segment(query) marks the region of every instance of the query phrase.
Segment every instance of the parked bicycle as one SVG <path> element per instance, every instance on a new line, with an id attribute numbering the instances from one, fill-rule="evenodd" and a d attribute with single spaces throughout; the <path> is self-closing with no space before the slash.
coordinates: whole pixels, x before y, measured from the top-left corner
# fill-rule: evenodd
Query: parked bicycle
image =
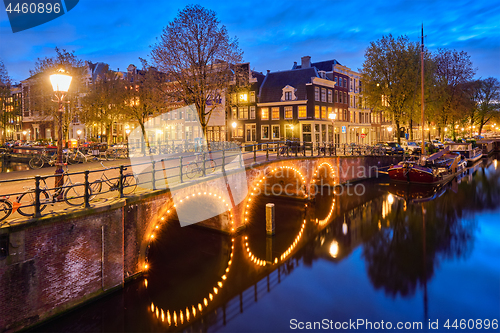
<path id="1" fill-rule="evenodd" d="M 79 206 L 84 204 L 85 185 L 77 182 L 73 183 L 68 173 L 67 165 L 66 166 L 66 170 L 63 174 L 65 181 L 63 186 L 52 189 L 49 188 L 44 178 L 41 179 L 40 190 L 40 212 L 46 208 L 48 204 L 53 204 L 63 200 L 68 204 L 72 206 Z M 35 195 L 35 187 L 24 187 L 28 190 L 23 193 L 17 198 L 17 202 L 21 204 L 17 210 L 21 215 L 29 217 L 34 216 L 36 200 Z M 92 188 L 89 188 L 89 196 L 92 196 Z"/>
<path id="2" fill-rule="evenodd" d="M 203 175 L 203 153 L 195 153 L 195 159 L 183 166 L 182 170 L 183 174 L 189 178 L 193 178 L 197 175 Z M 216 162 L 210 157 L 205 160 L 205 173 L 210 173 L 214 172 L 217 166 Z"/>
<path id="3" fill-rule="evenodd" d="M 0 198 L 0 222 L 4 221 L 5 220 L 19 208 L 19 204 L 15 202 L 14 203 L 9 200 L 9 196 L 3 196 L 1 197 Z M 2 222 L 4 223 L 0 223 L 0 226 L 5 223 L 9 224 L 6 222 Z"/>
<path id="4" fill-rule="evenodd" d="M 56 164 L 57 160 L 57 154 L 49 155 L 47 151 L 43 150 L 41 154 L 36 155 L 31 158 L 28 164 L 29 164 L 30 168 L 35 169 L 40 169 L 46 164 L 53 166 Z M 63 163 L 67 163 L 72 164 L 68 153 L 66 149 L 64 152 L 63 150 Z"/>
<path id="5" fill-rule="evenodd" d="M 92 190 L 93 195 L 91 197 L 92 200 L 96 195 L 102 191 L 102 184 L 104 183 L 109 186 L 110 191 L 119 190 L 120 183 L 120 179 L 114 178 L 110 178 L 106 175 L 106 171 L 110 171 L 110 168 L 104 166 L 102 162 L 100 163 L 104 169 L 103 173 L 102 173 L 100 178 L 91 183 L 90 186 Z M 127 195 L 135 191 L 137 184 L 137 178 L 131 173 L 123 175 L 123 194 Z"/>
<path id="6" fill-rule="evenodd" d="M 69 152 L 68 160 L 75 163 L 85 163 L 91 160 L 97 160 L 97 157 L 91 154 L 85 154 L 81 151 L 78 149 L 77 149 L 70 153 Z"/>

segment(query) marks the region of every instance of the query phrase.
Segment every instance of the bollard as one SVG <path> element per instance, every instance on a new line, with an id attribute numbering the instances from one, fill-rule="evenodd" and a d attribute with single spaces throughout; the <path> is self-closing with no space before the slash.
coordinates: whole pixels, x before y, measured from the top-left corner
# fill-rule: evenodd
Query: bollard
<path id="1" fill-rule="evenodd" d="M 266 234 L 269 235 L 274 235 L 275 233 L 275 207 L 274 203 L 267 203 L 266 206 Z"/>
<path id="2" fill-rule="evenodd" d="M 270 264 L 272 264 L 272 245 L 273 237 L 269 236 L 266 236 L 266 262 Z"/>

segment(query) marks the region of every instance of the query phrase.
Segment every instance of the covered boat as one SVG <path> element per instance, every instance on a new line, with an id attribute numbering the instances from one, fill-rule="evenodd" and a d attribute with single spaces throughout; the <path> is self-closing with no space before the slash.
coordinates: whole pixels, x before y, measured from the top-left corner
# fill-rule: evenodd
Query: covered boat
<path id="1" fill-rule="evenodd" d="M 461 155 L 458 153 L 449 151 L 449 147 L 444 147 L 446 148 L 428 157 L 424 156 L 403 161 L 396 165 L 392 165 L 388 170 L 389 177 L 394 181 L 424 184 L 435 184 L 444 183 L 452 179 L 457 173 L 461 167 Z"/>
<path id="2" fill-rule="evenodd" d="M 467 161 L 467 165 L 471 166 L 480 159 L 481 159 L 483 153 L 481 147 L 477 147 L 473 148 L 473 144 L 471 143 L 446 143 L 445 145 L 450 147 L 450 151 L 460 153 Z"/>

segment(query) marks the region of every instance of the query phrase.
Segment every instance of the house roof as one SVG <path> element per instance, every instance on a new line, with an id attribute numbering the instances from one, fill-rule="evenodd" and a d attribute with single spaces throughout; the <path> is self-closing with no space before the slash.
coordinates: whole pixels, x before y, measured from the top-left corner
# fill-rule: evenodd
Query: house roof
<path id="1" fill-rule="evenodd" d="M 298 100 L 304 100 L 307 98 L 306 93 L 306 84 L 311 82 L 311 77 L 318 77 L 318 73 L 314 67 L 309 68 L 290 70 L 287 71 L 271 72 L 267 74 L 261 86 L 259 96 L 259 102 L 263 103 L 280 101 L 282 94 L 282 90 L 285 86 L 289 85 L 297 89 L 295 94 Z"/>
<path id="2" fill-rule="evenodd" d="M 334 60 L 323 61 L 321 62 L 311 63 L 311 67 L 317 67 L 315 68 L 319 71 L 324 71 L 328 72 L 333 71 L 333 66 L 336 65 L 341 65 L 337 60 L 333 59 Z M 295 65 L 291 68 L 294 69 L 300 69 L 302 68 L 301 65 Z"/>

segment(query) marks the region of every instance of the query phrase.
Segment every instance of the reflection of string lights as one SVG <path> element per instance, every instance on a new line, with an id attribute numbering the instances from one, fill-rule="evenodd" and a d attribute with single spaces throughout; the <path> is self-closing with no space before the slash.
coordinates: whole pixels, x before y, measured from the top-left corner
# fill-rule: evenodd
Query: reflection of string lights
<path id="1" fill-rule="evenodd" d="M 213 198 L 220 201 L 226 208 L 229 213 L 231 222 L 231 231 L 234 232 L 234 223 L 233 216 L 231 208 L 224 198 L 220 195 L 214 192 L 203 192 L 199 191 L 201 192 L 193 193 L 179 200 L 179 203 L 186 203 L 189 199 L 191 202 L 193 198 L 205 196 L 206 197 Z M 160 225 L 166 221 L 167 217 L 173 213 L 173 208 L 176 208 L 177 206 L 175 203 L 172 208 L 168 209 L 162 214 L 158 214 L 160 215 L 154 227 L 152 232 L 147 236 L 148 242 L 148 247 L 150 242 L 154 240 L 155 236 L 154 231 L 159 229 Z M 143 269 L 146 270 L 148 269 L 148 265 L 146 261 L 143 265 Z"/>
<path id="2" fill-rule="evenodd" d="M 166 322 L 169 326 L 173 325 L 176 326 L 179 324 L 181 325 L 188 322 L 198 314 L 208 307 L 209 302 L 213 301 L 214 297 L 219 293 L 219 289 L 223 288 L 223 283 L 227 278 L 227 274 L 229 273 L 232 262 L 234 247 L 234 237 L 231 241 L 231 251 L 230 256 L 225 272 L 221 277 L 222 281 L 218 281 L 216 285 L 212 289 L 212 291 L 208 293 L 208 300 L 205 296 L 203 300 L 196 305 L 195 304 L 191 305 L 191 310 L 188 305 L 184 310 L 173 311 L 171 315 L 170 310 L 167 310 L 165 316 L 165 311 L 157 306 L 152 302 L 150 307 L 147 308 L 156 316 L 156 318 L 161 320 L 161 322 Z M 144 283 L 147 289 L 148 284 L 147 279 L 145 279 Z"/>
<path id="3" fill-rule="evenodd" d="M 320 225 L 321 226 L 325 226 L 323 225 L 327 224 L 331 217 L 333 213 L 335 205 L 335 198 L 333 198 L 329 213 L 328 214 L 325 218 L 326 219 L 318 220 L 316 217 L 316 223 Z"/>
<path id="4" fill-rule="evenodd" d="M 297 169 L 293 167 L 289 166 L 279 166 L 279 167 L 272 169 L 269 173 L 269 174 L 257 179 L 251 187 L 252 189 L 247 199 L 246 205 L 244 206 L 244 210 L 243 214 L 244 218 L 244 222 L 248 222 L 248 216 L 250 204 L 251 201 L 253 196 L 257 195 L 257 192 L 260 191 L 260 186 L 265 185 L 266 185 L 265 180 L 267 176 L 270 175 L 274 174 L 277 170 L 282 169 L 290 170 L 297 174 L 300 178 L 301 179 L 303 184 L 305 183 L 305 178 L 303 174 Z M 306 193 L 305 197 L 309 196 Z"/>
<path id="5" fill-rule="evenodd" d="M 304 220 L 302 224 L 299 232 L 292 243 L 287 249 L 287 250 L 282 253 L 279 259 L 277 257 L 272 259 L 271 264 L 273 265 L 277 264 L 281 261 L 288 257 L 295 248 L 299 242 L 303 234 L 304 228 L 305 228 L 306 220 Z M 250 261 L 259 266 L 266 266 L 267 264 L 266 260 L 264 260 L 256 256 L 251 252 L 249 244 L 248 236 L 245 236 L 245 244 L 246 252 Z"/>

